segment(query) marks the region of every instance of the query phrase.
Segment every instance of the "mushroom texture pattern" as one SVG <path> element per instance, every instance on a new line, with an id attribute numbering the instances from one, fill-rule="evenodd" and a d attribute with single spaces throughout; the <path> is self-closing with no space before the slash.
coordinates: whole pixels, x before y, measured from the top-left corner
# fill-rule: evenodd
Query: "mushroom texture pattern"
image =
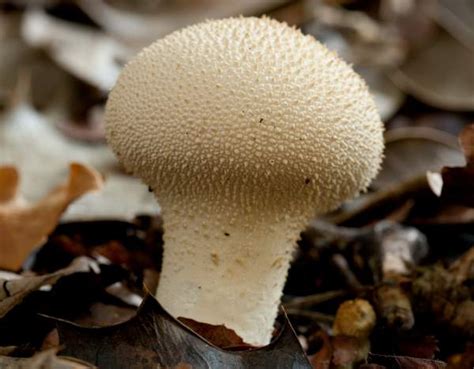
<path id="1" fill-rule="evenodd" d="M 270 342 L 274 322 L 294 247 L 301 231 L 312 217 L 336 207 L 343 201 L 365 190 L 379 169 L 383 150 L 383 128 L 374 103 L 363 80 L 345 63 L 313 38 L 274 20 L 242 17 L 205 22 L 174 32 L 145 49 L 125 67 L 110 95 L 106 111 L 106 128 L 109 143 L 126 168 L 142 178 L 153 190 L 161 206 L 164 220 L 164 260 L 157 298 L 172 314 L 211 324 L 222 324 L 234 330 L 248 343 L 262 345 Z"/>

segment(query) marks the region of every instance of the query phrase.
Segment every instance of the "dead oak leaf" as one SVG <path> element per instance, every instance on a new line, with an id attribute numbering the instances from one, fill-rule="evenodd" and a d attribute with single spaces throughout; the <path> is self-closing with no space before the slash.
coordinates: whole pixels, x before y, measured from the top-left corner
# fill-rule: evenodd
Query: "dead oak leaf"
<path id="1" fill-rule="evenodd" d="M 39 245 L 56 226 L 62 214 L 70 203 L 87 192 L 99 190 L 103 185 L 103 180 L 100 174 L 92 168 L 78 163 L 71 163 L 68 181 L 57 187 L 36 203 L 29 204 L 18 194 L 19 176 L 15 168 L 10 166 L 0 167 L 0 256 L 0 268 L 16 270 L 20 268 L 26 258 L 33 248 Z"/>
<path id="2" fill-rule="evenodd" d="M 101 368 L 127 369 L 170 368 L 215 368 L 238 369 L 256 368 L 263 369 L 312 369 L 287 318 L 278 337 L 266 347 L 243 351 L 225 351 L 214 346 L 168 314 L 154 298 L 148 295 L 135 316 L 126 322 L 111 326 L 99 328 L 82 327 L 66 321 L 56 320 L 61 346 L 64 347 L 62 354 L 92 363 Z"/>

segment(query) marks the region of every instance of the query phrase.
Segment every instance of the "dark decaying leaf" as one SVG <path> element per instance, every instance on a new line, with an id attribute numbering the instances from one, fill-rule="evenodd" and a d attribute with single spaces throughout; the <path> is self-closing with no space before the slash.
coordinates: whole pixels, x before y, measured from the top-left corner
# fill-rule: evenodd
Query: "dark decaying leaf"
<path id="1" fill-rule="evenodd" d="M 136 316 L 126 322 L 113 326 L 98 328 L 87 328 L 78 326 L 69 322 L 57 320 L 56 322 L 61 344 L 64 349 L 61 354 L 90 362 L 101 368 L 127 369 L 170 368 L 216 368 L 239 369 L 249 368 L 272 369 L 312 369 L 287 318 L 278 337 L 268 346 L 257 349 L 245 351 L 224 351 L 212 345 L 169 315 L 153 297 L 147 296 Z"/>

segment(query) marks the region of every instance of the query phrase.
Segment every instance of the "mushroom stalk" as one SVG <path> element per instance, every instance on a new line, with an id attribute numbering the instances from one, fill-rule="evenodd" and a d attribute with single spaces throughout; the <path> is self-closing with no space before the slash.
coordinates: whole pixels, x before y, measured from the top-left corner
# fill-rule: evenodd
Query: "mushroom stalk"
<path id="1" fill-rule="evenodd" d="M 191 318 L 198 321 L 216 325 L 224 324 L 228 328 L 233 329 L 245 342 L 256 345 L 266 344 L 270 341 L 279 304 L 295 244 L 305 223 L 301 215 L 293 217 L 283 211 L 278 213 L 256 212 L 247 212 L 243 209 L 217 205 L 213 206 L 206 201 L 198 208 L 186 201 L 169 204 L 165 201 L 161 201 L 163 216 L 166 221 L 164 237 L 165 246 L 162 272 L 156 297 L 165 308 L 175 316 Z"/>

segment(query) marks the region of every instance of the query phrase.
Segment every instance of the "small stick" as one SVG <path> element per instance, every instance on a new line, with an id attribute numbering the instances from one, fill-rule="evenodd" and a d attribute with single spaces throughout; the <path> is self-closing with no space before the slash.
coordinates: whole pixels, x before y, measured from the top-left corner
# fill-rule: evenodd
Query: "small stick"
<path id="1" fill-rule="evenodd" d="M 312 320 L 319 322 L 328 323 L 332 324 L 334 320 L 334 316 L 308 310 L 304 310 L 300 309 L 291 308 L 286 310 L 286 314 L 293 316 L 297 316 L 311 319 Z"/>
<path id="2" fill-rule="evenodd" d="M 295 308 L 293 309 L 309 307 L 340 297 L 347 295 L 347 291 L 341 290 L 337 290 L 333 291 L 330 291 L 301 297 L 297 297 L 288 302 L 284 304 L 285 309 L 288 309 Z"/>

